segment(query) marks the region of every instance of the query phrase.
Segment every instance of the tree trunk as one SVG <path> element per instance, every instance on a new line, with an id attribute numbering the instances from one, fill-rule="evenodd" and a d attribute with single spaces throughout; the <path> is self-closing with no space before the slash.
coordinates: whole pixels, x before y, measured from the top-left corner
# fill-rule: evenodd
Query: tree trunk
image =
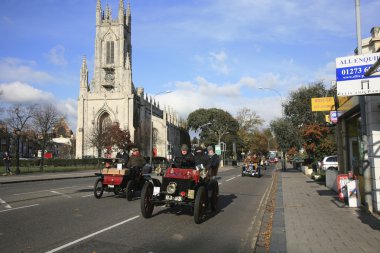
<path id="1" fill-rule="evenodd" d="M 45 142 L 44 144 L 43 142 L 42 148 L 42 152 L 40 166 L 40 172 L 43 172 L 44 161 L 44 157 L 45 151 L 44 153 L 46 146 Z"/>

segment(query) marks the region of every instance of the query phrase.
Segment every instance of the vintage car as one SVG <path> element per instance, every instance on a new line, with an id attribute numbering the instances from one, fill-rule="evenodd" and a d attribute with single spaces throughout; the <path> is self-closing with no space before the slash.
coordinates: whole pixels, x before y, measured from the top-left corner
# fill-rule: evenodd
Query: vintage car
<path id="1" fill-rule="evenodd" d="M 128 201 L 132 200 L 134 195 L 134 191 L 141 190 L 144 184 L 148 179 L 148 177 L 144 176 L 141 171 L 141 168 L 123 168 L 124 160 L 116 158 L 114 159 L 104 159 L 105 169 L 104 167 L 100 173 L 94 173 L 98 177 L 94 185 L 94 196 L 98 199 L 102 197 L 104 191 L 113 192 L 117 195 L 121 194 L 125 194 Z"/>
<path id="2" fill-rule="evenodd" d="M 155 206 L 160 205 L 160 206 L 165 205 L 170 208 L 175 206 L 192 207 L 194 218 L 195 223 L 199 224 L 204 220 L 207 208 L 211 208 L 212 212 L 217 210 L 219 191 L 219 187 L 216 179 L 211 179 L 208 175 L 208 171 L 201 165 L 190 168 L 177 168 L 173 165 L 166 170 L 165 174 L 162 178 L 162 183 L 152 180 L 145 183 L 141 193 L 141 210 L 143 217 L 147 218 L 151 217 Z M 207 195 L 211 192 L 210 196 Z"/>
<path id="3" fill-rule="evenodd" d="M 248 164 L 243 165 L 242 170 L 242 177 L 247 176 L 245 175 L 254 177 L 255 176 L 260 177 L 261 175 L 261 166 L 257 163 L 250 163 Z"/>

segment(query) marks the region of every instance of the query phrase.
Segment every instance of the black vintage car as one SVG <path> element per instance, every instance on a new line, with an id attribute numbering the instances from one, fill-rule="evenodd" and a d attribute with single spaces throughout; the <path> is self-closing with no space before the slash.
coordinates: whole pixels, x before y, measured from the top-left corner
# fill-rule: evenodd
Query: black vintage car
<path id="1" fill-rule="evenodd" d="M 195 168 L 175 168 L 172 166 L 165 171 L 166 172 L 162 179 L 162 184 L 157 180 L 153 181 L 149 181 L 144 184 L 141 195 L 141 211 L 144 218 L 151 218 L 155 205 L 166 205 L 167 207 L 180 206 L 189 206 L 193 209 L 194 215 L 194 221 L 198 224 L 202 222 L 205 217 L 206 210 L 209 206 L 213 212 L 217 210 L 219 191 L 219 187 L 216 179 L 211 179 L 208 175 L 208 171 L 202 166 L 198 166 Z M 211 196 L 207 196 L 210 189 Z"/>

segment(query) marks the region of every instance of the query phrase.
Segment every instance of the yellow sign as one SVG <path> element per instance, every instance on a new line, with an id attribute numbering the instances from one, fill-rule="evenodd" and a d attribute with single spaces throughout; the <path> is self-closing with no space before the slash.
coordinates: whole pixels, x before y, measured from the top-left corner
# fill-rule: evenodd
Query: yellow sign
<path id="1" fill-rule="evenodd" d="M 322 97 L 320 98 L 313 98 L 311 99 L 312 109 L 313 112 L 318 111 L 328 111 L 335 110 L 335 106 L 334 99 L 333 97 Z"/>
<path id="2" fill-rule="evenodd" d="M 330 116 L 331 115 L 325 115 L 325 122 L 330 123 L 331 123 Z"/>

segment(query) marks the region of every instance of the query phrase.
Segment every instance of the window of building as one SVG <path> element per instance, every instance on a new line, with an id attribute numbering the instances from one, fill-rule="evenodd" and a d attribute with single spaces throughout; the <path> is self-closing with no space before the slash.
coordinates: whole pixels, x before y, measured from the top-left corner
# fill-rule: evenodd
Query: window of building
<path id="1" fill-rule="evenodd" d="M 114 41 L 107 41 L 106 44 L 106 63 L 109 64 L 113 64 L 114 62 Z"/>

